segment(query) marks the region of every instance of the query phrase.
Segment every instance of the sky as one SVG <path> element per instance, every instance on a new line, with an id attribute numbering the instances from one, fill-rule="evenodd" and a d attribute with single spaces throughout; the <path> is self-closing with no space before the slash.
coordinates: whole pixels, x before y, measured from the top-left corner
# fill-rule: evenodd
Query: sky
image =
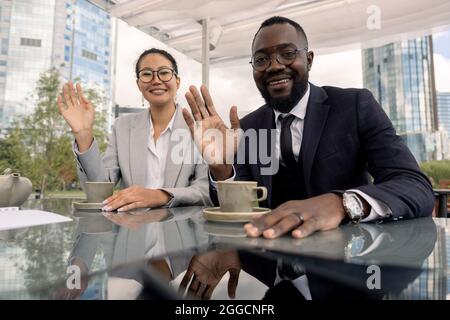
<path id="1" fill-rule="evenodd" d="M 184 95 L 190 85 L 200 86 L 201 82 L 201 64 L 194 60 L 167 46 L 161 42 L 128 25 L 122 21 L 118 21 L 118 40 L 116 86 L 116 102 L 121 106 L 142 106 L 142 97 L 136 85 L 136 78 L 134 72 L 135 64 L 140 54 L 146 49 L 153 47 L 162 48 L 173 54 L 179 65 L 179 71 L 181 79 L 181 83 L 177 99 L 178 104 L 183 107 L 188 107 Z M 247 60 L 238 60 L 232 66 L 220 67 L 211 66 L 210 73 L 210 91 L 216 108 L 226 123 L 229 117 L 228 113 L 231 106 L 236 105 L 238 109 L 238 113 L 241 117 L 251 111 L 256 109 L 264 103 L 253 81 L 252 70 Z M 316 55 L 310 74 L 310 81 L 318 86 L 326 85 L 359 88 L 363 88 L 361 50 L 352 50 L 326 55 Z M 450 32 L 444 32 L 433 35 L 435 54 L 434 52 L 436 84 L 437 91 L 443 91 L 450 92 Z"/>
<path id="2" fill-rule="evenodd" d="M 435 67 L 436 87 L 437 91 L 450 92 L 450 31 L 438 33 L 433 36 L 434 48 L 434 61 Z"/>

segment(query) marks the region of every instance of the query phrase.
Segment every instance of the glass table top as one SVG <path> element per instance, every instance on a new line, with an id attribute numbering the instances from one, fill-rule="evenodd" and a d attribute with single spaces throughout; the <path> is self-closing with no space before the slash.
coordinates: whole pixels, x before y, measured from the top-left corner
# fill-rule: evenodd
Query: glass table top
<path id="1" fill-rule="evenodd" d="M 144 299 L 148 298 L 249 299 L 266 299 L 286 297 L 304 299 L 450 299 L 450 225 L 447 218 L 423 218 L 379 224 L 344 225 L 334 230 L 317 233 L 308 238 L 299 240 L 287 236 L 273 240 L 246 237 L 241 223 L 216 223 L 205 221 L 202 215 L 202 207 L 185 207 L 162 209 L 141 210 L 129 213 L 114 213 L 106 217 L 99 211 L 76 211 L 72 205 L 73 199 L 29 200 L 24 206 L 53 212 L 69 217 L 73 221 L 0 232 L 0 299 Z"/>

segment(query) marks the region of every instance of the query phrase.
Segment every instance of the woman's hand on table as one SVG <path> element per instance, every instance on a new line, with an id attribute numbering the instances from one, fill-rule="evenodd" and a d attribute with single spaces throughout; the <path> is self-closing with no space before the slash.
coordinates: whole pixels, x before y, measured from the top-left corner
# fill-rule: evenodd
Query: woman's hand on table
<path id="1" fill-rule="evenodd" d="M 147 189 L 140 186 L 132 186 L 125 189 L 121 190 L 108 198 L 103 202 L 103 211 L 128 211 L 139 208 L 153 208 L 162 206 L 168 203 L 171 199 L 171 195 L 163 190 L 155 189 Z"/>

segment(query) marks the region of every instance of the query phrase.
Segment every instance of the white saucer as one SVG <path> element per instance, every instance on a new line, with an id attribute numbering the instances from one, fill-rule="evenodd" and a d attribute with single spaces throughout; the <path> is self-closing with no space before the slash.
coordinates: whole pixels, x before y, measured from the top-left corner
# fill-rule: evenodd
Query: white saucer
<path id="1" fill-rule="evenodd" d="M 101 203 L 89 203 L 85 200 L 86 201 L 77 202 L 73 202 L 73 205 L 75 209 L 80 210 L 101 210 L 104 205 Z"/>
<path id="2" fill-rule="evenodd" d="M 258 207 L 253 207 L 253 212 L 224 212 L 220 211 L 220 207 L 211 207 L 203 209 L 203 215 L 205 219 L 209 221 L 234 223 L 241 222 L 247 222 L 252 220 L 253 216 L 258 215 L 266 214 L 272 211 L 271 209 Z"/>

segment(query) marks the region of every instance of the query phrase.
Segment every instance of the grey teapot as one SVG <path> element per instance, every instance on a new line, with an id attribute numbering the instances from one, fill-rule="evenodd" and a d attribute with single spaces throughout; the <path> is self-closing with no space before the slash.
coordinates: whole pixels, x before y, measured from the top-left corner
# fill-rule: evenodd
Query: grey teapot
<path id="1" fill-rule="evenodd" d="M 21 177 L 19 173 L 13 173 L 11 169 L 7 168 L 3 173 L 3 175 L 0 175 L 0 207 L 15 206 L 19 206 L 23 204 L 27 199 L 30 195 L 32 191 L 32 185 L 31 181 L 27 178 Z"/>

